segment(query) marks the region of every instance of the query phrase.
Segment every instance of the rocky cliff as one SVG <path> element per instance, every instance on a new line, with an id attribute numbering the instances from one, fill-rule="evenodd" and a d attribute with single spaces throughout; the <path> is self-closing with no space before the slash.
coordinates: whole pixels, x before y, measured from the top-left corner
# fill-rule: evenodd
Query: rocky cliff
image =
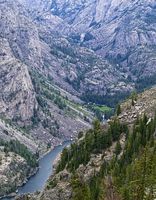
<path id="1" fill-rule="evenodd" d="M 104 96 L 122 93 L 124 94 L 134 89 L 134 84 L 126 81 L 127 76 L 118 70 L 108 61 L 95 54 L 94 51 L 74 43 L 64 32 L 69 32 L 71 25 L 59 16 L 52 14 L 54 2 L 46 1 L 33 2 L 31 6 L 29 1 L 20 1 L 15 2 L 7 0 L 0 2 L 1 6 L 1 19 L 0 23 L 1 27 L 0 31 L 1 53 L 2 78 L 1 91 L 1 108 L 0 112 L 3 117 L 10 119 L 28 132 L 31 132 L 33 137 L 38 140 L 39 139 L 38 143 L 42 143 L 43 141 L 47 144 L 50 138 L 53 139 L 52 146 L 56 143 L 60 143 L 60 137 L 64 136 L 70 137 L 76 132 L 82 128 L 88 126 L 87 123 L 76 117 L 76 115 L 85 115 L 83 110 L 75 108 L 76 105 L 72 103 L 83 103 L 78 99 L 82 96 L 89 101 L 89 96 L 99 96 L 99 99 Z M 75 124 L 77 128 L 72 128 L 69 123 Z M 60 104 L 60 99 L 64 106 L 64 112 Z M 71 112 L 74 113 L 74 121 L 71 116 Z M 33 123 L 40 123 L 36 128 Z M 59 139 L 55 137 L 57 131 Z M 55 89 L 49 89 L 50 85 Z M 67 102 L 66 97 L 71 99 Z M 55 127 L 52 131 L 50 127 Z M 71 111 L 67 114 L 67 110 Z M 54 113 L 50 115 L 47 113 Z"/>
<path id="2" fill-rule="evenodd" d="M 15 57 L 19 59 L 30 67 L 35 68 L 53 79 L 53 82 L 74 94 L 81 96 L 88 95 L 85 99 L 92 95 L 101 96 L 107 96 L 121 93 L 125 94 L 135 88 L 141 89 L 150 85 L 154 84 L 155 62 L 155 42 L 154 38 L 155 32 L 153 25 L 155 23 L 154 18 L 155 3 L 152 1 L 114 1 L 110 0 L 106 2 L 104 1 L 69 1 L 65 3 L 64 1 L 34 1 L 33 4 L 29 1 L 20 0 L 19 2 L 9 3 L 9 1 L 5 1 L 1 3 L 2 13 L 1 28 L 1 35 L 9 40 L 9 43 Z M 11 20 L 9 20 L 10 13 L 12 13 Z"/>
<path id="3" fill-rule="evenodd" d="M 132 79 L 148 77 L 155 73 L 155 57 L 155 53 L 154 47 L 156 43 L 155 38 L 156 30 L 152 27 L 155 23 L 155 1 L 149 0 L 148 1 L 140 0 L 130 1 L 124 0 L 116 1 L 118 0 L 100 1 L 89 1 L 70 1 L 66 2 L 62 1 L 52 1 L 51 12 L 55 15 L 59 16 L 66 22 L 71 25 L 71 37 L 79 38 L 79 42 L 95 50 L 95 52 L 114 63 L 119 70 L 126 72 Z"/>
<path id="4" fill-rule="evenodd" d="M 21 121 L 27 123 L 25 122 L 29 121 L 34 114 L 34 109 L 37 109 L 37 102 L 35 97 L 35 93 L 28 70 L 26 65 L 19 60 L 15 58 L 9 45 L 9 42 L 5 39 L 1 38 L 0 43 L 1 49 L 0 56 L 1 54 L 0 61 L 0 66 L 1 64 L 0 73 L 1 76 L 0 81 L 1 81 L 0 86 L 1 93 L 0 102 L 0 113 L 5 115 L 8 118 L 14 120 L 20 119 Z"/>

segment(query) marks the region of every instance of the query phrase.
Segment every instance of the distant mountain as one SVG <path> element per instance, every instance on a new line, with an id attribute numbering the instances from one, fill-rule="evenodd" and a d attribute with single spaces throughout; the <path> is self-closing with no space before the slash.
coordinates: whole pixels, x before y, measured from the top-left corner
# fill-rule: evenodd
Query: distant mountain
<path id="1" fill-rule="evenodd" d="M 30 12 L 34 18 L 41 21 L 47 17 L 47 21 L 55 16 L 60 20 L 56 20 L 54 26 L 56 30 L 63 35 L 70 37 L 73 41 L 91 49 L 96 53 L 106 59 L 112 64 L 114 68 L 123 73 L 127 77 L 127 81 L 136 83 L 136 88 L 143 88 L 148 85 L 152 85 L 155 81 L 155 50 L 156 41 L 155 39 L 156 31 L 155 27 L 156 19 L 155 13 L 156 5 L 155 1 L 149 0 L 148 1 L 142 0 L 110 0 L 106 1 L 100 0 L 82 0 L 76 1 L 72 0 L 68 1 L 60 0 L 42 1 L 34 1 L 33 6 L 29 0 L 24 4 L 28 6 Z"/>
<path id="2" fill-rule="evenodd" d="M 28 31 L 29 34 L 23 33 L 22 39 L 19 33 L 16 39 L 18 42 L 12 40 L 12 34 L 8 34 L 9 39 L 15 56 L 21 59 L 28 65 L 35 67 L 39 70 L 52 77 L 55 83 L 72 93 L 78 95 L 84 99 L 100 103 L 99 99 L 104 97 L 121 94 L 122 96 L 135 88 L 140 89 L 150 86 L 155 83 L 155 30 L 153 24 L 155 24 L 154 16 L 155 2 L 151 1 L 128 1 L 124 0 L 120 1 L 75 1 L 38 1 L 20 0 L 17 6 L 11 8 L 18 13 L 18 7 L 20 7 L 20 13 L 21 19 L 15 22 L 20 24 L 25 27 L 23 31 Z M 7 26 L 13 29 L 13 23 L 9 22 Z M 1 13 L 7 17 L 10 15 L 6 11 Z M 6 37 L 8 28 L 3 33 Z M 108 103 L 106 100 L 101 103 Z M 26 43 L 30 40 L 33 42 Z M 14 5 L 10 5 L 7 9 Z"/>
<path id="3" fill-rule="evenodd" d="M 156 2 L 151 0 L 119 0 L 121 1 L 116 0 L 100 1 L 96 0 L 88 1 L 90 0 L 82 1 L 68 1 L 68 2 L 55 0 L 57 1 L 52 1 L 51 11 L 53 14 L 58 16 L 62 19 L 72 27 L 70 34 L 70 36 L 82 44 L 92 49 L 99 55 L 109 60 L 117 68 L 121 71 L 127 74 L 132 81 L 136 81 L 138 82 L 147 77 L 154 77 L 156 69 L 155 66 L 155 51 L 156 39 L 155 41 L 156 31 L 155 27 L 156 19 L 155 11 L 156 9 Z"/>

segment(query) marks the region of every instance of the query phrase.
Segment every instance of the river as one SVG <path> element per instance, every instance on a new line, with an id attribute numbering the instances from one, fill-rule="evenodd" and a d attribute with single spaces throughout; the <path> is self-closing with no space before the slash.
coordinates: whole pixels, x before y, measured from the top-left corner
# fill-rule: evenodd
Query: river
<path id="1" fill-rule="evenodd" d="M 63 148 L 71 144 L 71 141 L 66 141 L 61 145 L 56 147 L 51 151 L 44 156 L 44 157 L 39 160 L 39 169 L 35 175 L 30 178 L 26 184 L 21 187 L 18 188 L 18 195 L 23 194 L 29 193 L 33 193 L 37 191 L 42 191 L 48 179 L 52 173 L 53 171 L 53 165 L 55 160 L 59 154 L 60 153 L 62 152 Z M 12 200 L 15 198 L 4 198 L 1 200 Z"/>

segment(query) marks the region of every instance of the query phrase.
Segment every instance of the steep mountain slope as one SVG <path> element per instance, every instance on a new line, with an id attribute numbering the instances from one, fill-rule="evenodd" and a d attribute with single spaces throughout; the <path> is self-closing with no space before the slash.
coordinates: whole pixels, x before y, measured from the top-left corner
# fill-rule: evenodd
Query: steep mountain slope
<path id="1" fill-rule="evenodd" d="M 97 0 L 82 0 L 76 1 L 72 0 L 68 1 L 60 0 L 42 1 L 36 1 L 30 10 L 31 1 L 27 0 L 25 5 L 29 7 L 30 12 L 42 23 L 47 23 L 50 21 L 44 19 L 45 17 L 54 19 L 54 15 L 60 18 L 61 20 L 56 19 L 55 25 L 51 24 L 59 34 L 64 34 L 71 38 L 75 42 L 90 48 L 94 50 L 97 54 L 110 61 L 114 67 L 126 75 L 128 82 L 135 82 L 137 88 L 141 89 L 147 86 L 155 83 L 154 75 L 155 77 L 155 48 L 156 42 L 155 38 L 156 32 L 154 26 L 156 22 L 155 17 L 155 8 L 156 6 L 155 1 L 151 0 L 146 1 L 144 0 L 137 0 L 133 1 L 123 0 L 118 1 L 116 0 L 101 1 Z M 39 16 L 36 11 L 39 7 Z M 62 19 L 62 26 L 60 25 Z"/>
<path id="2" fill-rule="evenodd" d="M 0 47 L 1 45 L 0 53 L 1 57 L 0 58 L 0 66 L 1 64 L 0 73 L 1 77 L 0 78 L 0 86 L 1 94 L 0 101 L 0 112 L 1 114 L 5 114 L 6 117 L 11 119 L 14 120 L 18 118 L 23 122 L 25 123 L 31 119 L 31 118 L 34 114 L 34 110 L 37 109 L 37 102 L 35 97 L 35 93 L 28 70 L 26 65 L 25 65 L 14 57 L 14 56 L 7 40 L 5 39 L 0 39 Z"/>
<path id="3" fill-rule="evenodd" d="M 23 13 L 26 18 L 30 20 L 29 27 L 36 26 L 35 30 L 31 30 L 25 39 L 29 41 L 28 36 L 31 36 L 30 40 L 31 42 L 32 37 L 35 45 L 31 47 L 27 45 L 23 48 L 29 48 L 29 56 L 32 62 L 25 57 L 25 62 L 32 66 L 32 67 L 37 66 L 39 70 L 40 70 L 47 75 L 48 73 L 53 79 L 53 81 L 62 87 L 76 95 L 81 95 L 92 90 L 93 94 L 105 95 L 109 93 L 113 95 L 119 91 L 125 93 L 133 89 L 134 85 L 127 82 L 127 75 L 120 72 L 113 67 L 110 63 L 98 56 L 92 51 L 88 49 L 75 44 L 73 42 L 69 37 L 64 38 L 65 32 L 70 33 L 70 25 L 62 19 L 57 16 L 52 15 L 49 7 L 50 5 L 49 1 L 39 1 L 32 4 L 28 1 L 19 1 L 26 7 L 25 12 Z M 39 55 L 34 54 L 39 51 Z M 35 52 L 34 46 L 37 50 Z M 36 29 L 37 29 L 38 33 L 37 35 Z M 34 51 L 30 51 L 31 48 Z M 29 13 L 25 13 L 26 11 Z"/>
<path id="4" fill-rule="evenodd" d="M 38 143 L 43 143 L 45 147 L 51 139 L 51 146 L 58 144 L 65 137 L 69 138 L 81 129 L 90 125 L 78 116 L 86 111 L 73 111 L 71 106 L 66 108 L 66 97 L 70 96 L 70 94 L 63 95 L 59 92 L 62 90 L 58 87 L 56 90 L 48 89 L 47 85 L 50 87 L 52 83 L 50 80 L 54 79 L 53 84 L 57 83 L 66 88 L 67 90 L 74 91 L 70 85 L 58 75 L 59 73 L 62 62 L 58 60 L 58 58 L 52 55 L 52 43 L 48 45 L 48 35 L 46 35 L 47 41 L 45 42 L 41 37 L 41 28 L 35 24 L 23 6 L 17 2 L 7 0 L 0 2 L 1 17 L 0 26 L 0 43 L 1 47 L 0 51 L 0 63 L 1 67 L 0 71 L 1 77 L 1 84 L 0 111 L 1 117 L 11 120 L 10 122 L 18 126 L 31 134 Z M 69 102 L 73 103 L 74 107 L 75 105 L 82 102 L 77 98 L 70 98 Z M 54 97 L 50 99 L 44 94 L 47 93 Z M 74 131 L 69 125 L 70 123 L 75 125 Z"/>
<path id="5" fill-rule="evenodd" d="M 0 36 L 8 40 L 10 47 L 14 56 L 19 59 L 24 63 L 29 65 L 33 63 L 33 67 L 37 67 L 41 62 L 41 49 L 38 34 L 37 28 L 35 27 L 33 22 L 32 22 L 28 16 L 26 11 L 23 7 L 22 5 L 17 2 L 7 0 L 5 1 L 1 1 L 1 23 Z"/>
<path id="6" fill-rule="evenodd" d="M 117 64 L 121 71 L 122 70 L 127 71 L 131 78 L 136 77 L 143 78 L 147 76 L 151 76 L 155 71 L 155 52 L 154 47 L 156 43 L 155 39 L 156 31 L 153 25 L 155 24 L 155 1 L 148 0 L 150 1 L 139 0 L 131 1 L 123 0 L 119 1 L 113 0 L 107 1 L 68 1 L 68 3 L 61 1 L 52 1 L 52 13 L 59 16 L 70 24 L 71 24 L 72 28 L 71 34 L 75 33 L 78 38 L 78 32 L 80 38 L 84 44 L 92 48 L 99 54 Z"/>
<path id="7" fill-rule="evenodd" d="M 144 112 L 149 118 L 153 118 L 156 110 L 155 108 L 156 104 L 156 89 L 155 85 L 154 87 L 148 90 L 147 90 L 140 94 L 136 95 L 134 95 L 135 97 L 132 96 L 130 99 L 125 102 L 121 104 L 121 108 L 122 112 L 119 116 L 120 120 L 130 124 L 130 123 L 134 123 L 135 119 L 136 121 L 137 117 L 139 117 L 143 116 Z"/>
<path id="8" fill-rule="evenodd" d="M 59 200 L 63 199 L 68 200 L 82 199 L 89 200 L 99 200 L 103 199 L 110 200 L 138 200 L 147 199 L 154 200 L 156 197 L 156 184 L 155 180 L 156 176 L 156 160 L 155 151 L 156 145 L 155 141 L 156 121 L 155 111 L 156 99 L 155 101 L 156 93 L 156 87 L 139 95 L 138 96 L 135 105 L 129 104 L 129 101 L 121 105 L 121 114 L 112 118 L 109 124 L 101 125 L 95 120 L 93 129 L 87 131 L 83 137 L 62 152 L 61 159 L 57 165 L 55 174 L 50 178 L 44 191 L 39 195 L 33 196 L 29 199 L 37 199 L 48 200 L 52 199 Z M 140 109 L 141 112 L 139 117 L 132 122 L 132 120 L 129 121 L 129 116 L 133 119 L 134 109 L 138 111 L 136 107 L 138 102 L 142 106 L 147 105 L 145 110 Z M 128 121 L 127 122 L 125 117 L 124 120 L 118 120 L 125 116 L 124 104 L 129 105 L 129 114 L 127 117 Z"/>
<path id="9" fill-rule="evenodd" d="M 113 95 L 121 95 L 131 91 L 134 87 L 134 81 L 139 88 L 145 87 L 155 81 L 154 77 L 155 69 L 155 61 L 154 38 L 155 31 L 153 27 L 154 19 L 154 14 L 155 5 L 153 1 L 111 1 L 104 2 L 102 1 L 69 1 L 65 3 L 64 1 L 36 1 L 32 2 L 27 0 L 20 0 L 19 2 L 1 1 L 1 37 L 7 48 L 11 56 L 26 64 L 29 71 L 33 70 L 37 70 L 50 80 L 55 84 L 69 92 L 81 97 L 86 101 L 96 101 L 100 103 L 114 103 L 108 99 L 113 99 Z M 28 108 L 23 112 L 30 120 L 34 115 L 35 110 L 39 110 L 34 91 L 30 78 L 27 70 L 27 81 L 30 85 L 28 95 L 30 100 L 25 103 L 32 108 Z M 71 39 L 76 32 L 80 37 L 76 37 L 81 44 L 85 45 L 95 50 L 98 45 L 102 42 L 102 49 L 97 49 L 96 52 L 106 58 L 108 61 L 104 60 L 98 56 L 93 51 L 72 43 Z M 21 104 L 18 108 L 14 109 L 14 117 L 12 111 L 7 111 L 16 119 L 21 117 L 18 111 L 25 107 Z M 143 75 L 150 76 L 145 82 L 139 80 Z M 127 26 L 127 20 L 129 20 L 129 26 Z M 62 37 L 66 34 L 66 38 Z M 5 58 L 5 54 L 1 56 Z M 38 114 L 43 117 L 43 114 Z M 115 96 L 117 102 L 118 98 Z"/>
<path id="10" fill-rule="evenodd" d="M 0 87 L 0 152 L 1 156 L 0 169 L 0 177 L 1 181 L 0 188 L 0 196 L 5 195 L 16 190 L 17 187 L 27 180 L 28 175 L 29 176 L 36 171 L 38 157 L 51 148 L 61 143 L 62 141 L 71 139 L 77 135 L 79 131 L 90 127 L 90 122 L 93 118 L 93 113 L 89 112 L 81 105 L 82 101 L 61 88 L 55 85 L 55 82 L 61 83 L 66 89 L 66 84 L 68 89 L 73 92 L 72 87 L 57 75 L 57 61 L 59 66 L 62 64 L 59 60 L 52 55 L 50 46 L 40 38 L 40 32 L 41 28 L 36 25 L 30 17 L 28 13 L 22 5 L 15 1 L 6 0 L 0 2 Z M 50 70 L 47 68 L 52 65 L 54 67 Z M 55 77 L 54 81 L 52 81 L 52 75 Z"/>
<path id="11" fill-rule="evenodd" d="M 6 195 L 6 193 L 9 193 L 14 192 L 14 191 L 16 187 L 21 185 L 25 179 L 25 178 L 30 172 L 31 171 L 26 160 L 17 154 L 13 153 L 9 153 L 7 154 L 0 150 L 0 170 L 1 168 L 0 175 L 0 180 L 1 178 L 0 187 L 0 196 Z"/>

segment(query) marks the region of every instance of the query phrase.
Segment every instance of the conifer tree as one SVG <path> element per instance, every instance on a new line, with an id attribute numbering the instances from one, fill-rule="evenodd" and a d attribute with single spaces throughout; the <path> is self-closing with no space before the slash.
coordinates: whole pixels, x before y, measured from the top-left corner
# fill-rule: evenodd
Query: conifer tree
<path id="1" fill-rule="evenodd" d="M 121 113 L 121 108 L 120 104 L 118 104 L 116 109 L 116 113 L 118 117 Z"/>
<path id="2" fill-rule="evenodd" d="M 116 156 L 119 155 L 122 149 L 121 146 L 120 141 L 118 141 L 115 148 L 115 152 Z"/>

